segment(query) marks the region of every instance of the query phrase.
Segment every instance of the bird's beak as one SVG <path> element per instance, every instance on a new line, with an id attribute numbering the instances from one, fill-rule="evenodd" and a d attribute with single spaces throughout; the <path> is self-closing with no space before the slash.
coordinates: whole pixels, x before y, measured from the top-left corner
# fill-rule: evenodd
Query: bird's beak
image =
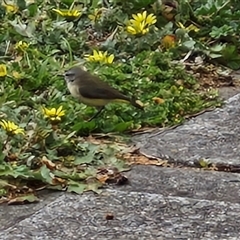
<path id="1" fill-rule="evenodd" d="M 61 77 L 65 77 L 65 73 L 63 74 L 57 74 L 57 76 Z"/>

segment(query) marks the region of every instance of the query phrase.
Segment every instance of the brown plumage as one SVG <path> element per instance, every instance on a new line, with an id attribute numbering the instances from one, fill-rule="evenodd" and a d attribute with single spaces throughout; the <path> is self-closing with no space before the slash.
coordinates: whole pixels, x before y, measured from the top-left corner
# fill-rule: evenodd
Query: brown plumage
<path id="1" fill-rule="evenodd" d="M 123 94 L 116 89 L 110 86 L 110 85 L 103 81 L 98 77 L 89 73 L 89 72 L 85 71 L 79 67 L 73 67 L 65 73 L 65 79 L 67 83 L 68 88 L 71 94 L 75 97 L 81 102 L 89 106 L 102 107 L 111 102 L 128 102 L 137 108 L 142 109 L 144 108 L 133 99 Z"/>

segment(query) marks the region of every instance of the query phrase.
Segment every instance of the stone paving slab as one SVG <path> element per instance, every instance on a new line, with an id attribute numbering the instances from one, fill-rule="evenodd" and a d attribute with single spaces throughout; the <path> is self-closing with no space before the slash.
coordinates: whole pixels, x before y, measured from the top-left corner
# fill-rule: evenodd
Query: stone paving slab
<path id="1" fill-rule="evenodd" d="M 151 134 L 147 133 L 133 137 L 133 141 L 140 148 L 140 152 L 144 153 L 144 154 L 158 158 L 169 159 L 173 161 L 186 163 L 186 165 L 194 165 L 196 161 L 203 159 L 208 159 L 211 163 L 228 164 L 238 166 L 240 166 L 240 94 L 238 94 L 226 101 L 226 105 L 222 108 L 215 109 L 214 111 L 204 113 L 190 120 L 184 124 L 171 130 L 167 130 L 163 132 L 157 131 Z"/>
<path id="2" fill-rule="evenodd" d="M 62 196 L 57 200 L 51 203 L 33 215 L 1 233 L 0 239 L 4 240 L 21 239 L 40 239 L 44 240 L 51 239 L 129 239 L 203 239 L 239 239 L 240 211 L 240 205 L 223 202 L 219 202 L 178 197 L 164 197 L 159 194 L 107 190 L 104 195 L 97 197 L 92 194 L 89 194 L 80 196 L 67 194 Z M 105 215 L 110 212 L 116 216 L 114 220 L 105 220 Z"/>
<path id="3" fill-rule="evenodd" d="M 46 240 L 65 239 L 134 239 L 139 240 L 164 239 L 202 239 L 206 240 L 217 239 L 239 239 L 240 233 L 239 225 L 240 221 L 240 175 L 232 173 L 204 171 L 197 171 L 193 169 L 175 169 L 150 166 L 135 166 L 132 171 L 126 173 L 130 180 L 130 184 L 119 187 L 115 186 L 98 195 L 87 193 L 83 195 L 68 194 L 60 195 L 51 201 L 45 202 L 42 207 L 32 212 L 33 204 L 27 205 L 31 214 L 1 231 L 0 239 L 6 240 L 15 239 L 42 239 Z M 16 216 L 21 214 L 21 210 L 16 206 L 6 206 L 9 212 L 14 211 Z M 114 220 L 105 220 L 107 213 L 113 214 Z"/>
<path id="4" fill-rule="evenodd" d="M 49 203 L 55 200 L 59 197 L 65 193 L 61 192 L 47 191 L 42 191 L 39 195 L 40 199 L 41 199 L 39 203 L 35 204 L 15 205 L 8 205 L 4 204 L 0 205 L 0 231 L 1 231 L 27 218 L 36 212 L 40 210 L 46 206 Z"/>
<path id="5" fill-rule="evenodd" d="M 210 171 L 188 168 L 165 168 L 153 166 L 142 166 L 140 165 L 135 167 L 125 175 L 129 178 L 130 184 L 117 188 L 122 190 L 129 191 L 144 192 L 158 194 L 158 193 L 164 196 L 172 196 L 185 197 L 206 200 L 223 201 L 235 203 L 240 203 L 240 174 L 236 173 Z"/>

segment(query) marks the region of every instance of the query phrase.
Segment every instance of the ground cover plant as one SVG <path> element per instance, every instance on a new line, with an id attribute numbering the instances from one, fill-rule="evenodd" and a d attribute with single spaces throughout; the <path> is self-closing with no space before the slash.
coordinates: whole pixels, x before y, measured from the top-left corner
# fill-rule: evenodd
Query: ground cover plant
<path id="1" fill-rule="evenodd" d="M 68 0 L 60 1 L 17 0 L 15 1 L 3 1 L 0 10 L 0 54 L 0 76 L 1 80 L 0 101 L 1 148 L 0 157 L 0 201 L 12 203 L 37 201 L 37 190 L 49 188 L 79 193 L 89 190 L 98 191 L 106 182 L 122 183 L 127 180 L 119 173 L 130 168 L 121 156 L 127 151 L 127 147 L 113 142 L 97 141 L 88 135 L 95 133 L 121 135 L 144 128 L 163 127 L 182 123 L 187 116 L 198 113 L 209 107 L 221 106 L 215 91 L 206 91 L 199 88 L 200 84 L 193 75 L 187 72 L 182 62 L 194 56 L 199 56 L 206 61 L 233 69 L 240 69 L 239 46 L 239 27 L 240 7 L 237 1 L 196 1 L 192 0 L 174 1 L 156 1 L 148 0 L 120 1 L 116 0 L 102 1 L 91 0 L 79 1 Z M 66 87 L 62 74 L 74 65 L 81 65 L 127 95 L 133 96 L 141 101 L 144 106 L 144 112 L 126 104 L 110 104 L 99 117 L 90 122 L 85 121 L 97 110 L 79 103 L 71 97 Z"/>

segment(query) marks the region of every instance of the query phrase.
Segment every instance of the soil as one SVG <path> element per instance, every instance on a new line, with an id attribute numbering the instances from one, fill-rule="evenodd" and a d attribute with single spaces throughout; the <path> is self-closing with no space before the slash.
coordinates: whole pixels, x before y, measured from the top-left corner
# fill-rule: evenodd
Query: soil
<path id="1" fill-rule="evenodd" d="M 186 67 L 187 71 L 194 75 L 198 82 L 202 91 L 207 91 L 211 89 L 214 89 L 219 90 L 218 91 L 220 98 L 225 99 L 224 100 L 229 98 L 239 93 L 240 93 L 240 70 L 236 71 L 234 71 L 214 65 L 210 64 L 198 64 L 198 65 L 186 63 Z"/>

